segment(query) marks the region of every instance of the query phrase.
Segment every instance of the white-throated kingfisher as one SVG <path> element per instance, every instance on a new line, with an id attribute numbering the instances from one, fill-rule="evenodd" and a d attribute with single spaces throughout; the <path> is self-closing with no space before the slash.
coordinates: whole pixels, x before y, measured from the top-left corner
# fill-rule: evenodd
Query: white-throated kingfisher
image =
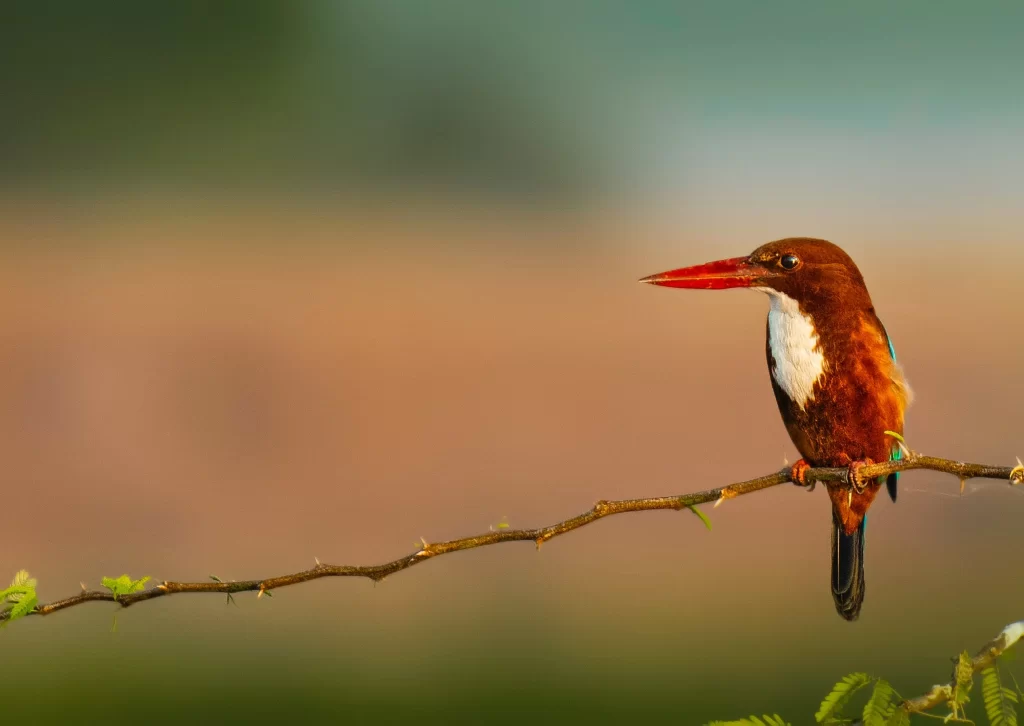
<path id="1" fill-rule="evenodd" d="M 866 513 L 884 482 L 895 502 L 898 473 L 866 482 L 858 471 L 869 463 L 900 458 L 899 442 L 886 432 L 903 433 L 904 411 L 912 398 L 885 327 L 878 318 L 862 276 L 852 259 L 839 247 L 827 241 L 808 238 L 790 238 L 767 243 L 749 255 L 671 271 L 643 278 L 642 282 L 676 288 L 715 290 L 752 287 L 769 295 L 766 352 L 772 388 L 787 431 L 803 458 L 793 467 L 793 481 L 804 485 L 804 472 L 811 466 L 849 467 L 848 483 L 826 483 L 832 506 L 832 593 L 837 612 L 848 621 L 858 618 L 865 592 L 864 553 Z"/>

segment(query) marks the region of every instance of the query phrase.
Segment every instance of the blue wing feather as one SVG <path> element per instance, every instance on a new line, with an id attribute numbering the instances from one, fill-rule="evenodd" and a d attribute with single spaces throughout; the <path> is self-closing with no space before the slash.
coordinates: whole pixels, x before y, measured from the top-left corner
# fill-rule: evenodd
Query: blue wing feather
<path id="1" fill-rule="evenodd" d="M 899 472 L 895 472 L 887 477 L 886 485 L 889 495 L 894 503 L 897 498 Z M 891 450 L 890 460 L 901 460 L 903 455 L 901 447 L 897 443 Z M 891 338 L 886 335 L 889 351 L 894 362 L 896 359 L 896 353 Z"/>

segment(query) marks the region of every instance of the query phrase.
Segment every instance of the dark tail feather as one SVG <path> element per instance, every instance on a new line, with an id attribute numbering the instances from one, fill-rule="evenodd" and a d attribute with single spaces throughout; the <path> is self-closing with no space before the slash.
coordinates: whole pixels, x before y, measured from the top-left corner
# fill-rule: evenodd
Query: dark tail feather
<path id="1" fill-rule="evenodd" d="M 897 500 L 899 472 L 894 472 L 887 477 L 886 484 L 889 495 L 894 504 Z"/>
<path id="2" fill-rule="evenodd" d="M 838 613 L 846 620 L 853 621 L 859 616 L 865 593 L 864 552 L 866 517 L 852 534 L 846 534 L 842 524 L 833 513 L 832 556 L 832 568 L 831 583 L 833 599 Z"/>

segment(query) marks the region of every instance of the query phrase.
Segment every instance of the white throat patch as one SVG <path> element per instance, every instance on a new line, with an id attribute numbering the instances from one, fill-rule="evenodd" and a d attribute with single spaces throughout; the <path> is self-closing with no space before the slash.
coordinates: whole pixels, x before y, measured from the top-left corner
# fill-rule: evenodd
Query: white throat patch
<path id="1" fill-rule="evenodd" d="M 814 397 L 813 390 L 816 383 L 825 372 L 825 357 L 818 347 L 819 340 L 811 318 L 800 311 L 797 301 L 782 293 L 770 288 L 755 288 L 768 294 L 771 300 L 771 306 L 768 316 L 768 343 L 775 365 L 773 376 L 776 382 L 789 397 L 802 410 Z"/>

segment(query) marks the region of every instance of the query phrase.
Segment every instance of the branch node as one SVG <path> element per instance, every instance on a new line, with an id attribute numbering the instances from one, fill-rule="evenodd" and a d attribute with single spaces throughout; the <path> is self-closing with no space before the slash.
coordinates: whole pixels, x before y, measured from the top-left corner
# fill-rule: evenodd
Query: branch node
<path id="1" fill-rule="evenodd" d="M 725 487 L 721 489 L 720 497 L 717 500 L 713 506 L 713 508 L 716 508 L 725 501 L 732 498 L 736 497 L 737 493 L 729 487 Z"/>
<path id="2" fill-rule="evenodd" d="M 1011 470 L 1009 478 L 1011 485 L 1024 484 L 1024 464 L 1018 456 L 1017 458 L 1017 466 Z"/>
<path id="3" fill-rule="evenodd" d="M 609 502 L 606 500 L 598 500 L 593 507 L 593 511 L 600 516 L 608 513 L 609 507 Z"/>

